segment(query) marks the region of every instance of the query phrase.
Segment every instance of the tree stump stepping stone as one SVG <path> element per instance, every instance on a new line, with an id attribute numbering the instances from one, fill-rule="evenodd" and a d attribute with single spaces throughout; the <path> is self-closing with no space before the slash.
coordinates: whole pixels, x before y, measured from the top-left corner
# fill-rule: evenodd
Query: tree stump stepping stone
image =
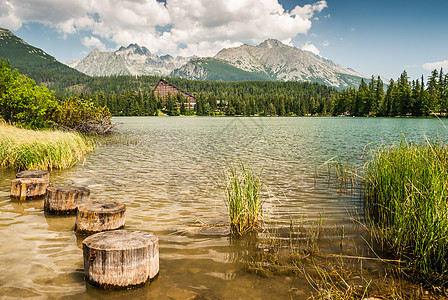
<path id="1" fill-rule="evenodd" d="M 49 172 L 45 170 L 25 170 L 16 174 L 16 178 L 42 178 L 47 180 L 48 182 L 50 178 L 49 176 Z"/>
<path id="2" fill-rule="evenodd" d="M 11 197 L 22 200 L 38 198 L 42 197 L 45 195 L 48 184 L 48 180 L 45 178 L 16 178 L 11 181 L 11 194 L 10 192 Z"/>
<path id="3" fill-rule="evenodd" d="M 46 190 L 46 194 L 45 198 L 44 207 L 45 212 L 52 214 L 75 214 L 77 209 L 78 205 L 82 203 L 90 200 L 90 190 L 86 188 L 82 187 L 62 186 L 49 186 Z"/>
<path id="4" fill-rule="evenodd" d="M 77 233 L 88 234 L 110 230 L 121 229 L 125 224 L 125 216 L 126 206 L 121 202 L 114 200 L 94 200 L 82 203 L 78 206 L 78 210 L 76 218 L 75 230 Z"/>
<path id="5" fill-rule="evenodd" d="M 144 284 L 149 280 L 154 278 L 159 272 L 159 251 L 158 238 L 151 233 L 129 230 L 117 230 L 97 233 L 86 238 L 83 243 L 84 270 L 86 281 L 92 285 L 105 289 L 115 289 L 136 287 Z"/>

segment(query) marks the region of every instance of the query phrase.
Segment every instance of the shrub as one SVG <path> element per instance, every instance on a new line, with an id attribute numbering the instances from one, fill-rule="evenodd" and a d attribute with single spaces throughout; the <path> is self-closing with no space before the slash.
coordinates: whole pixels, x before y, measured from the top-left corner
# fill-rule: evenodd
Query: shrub
<path id="1" fill-rule="evenodd" d="M 1 115 L 5 121 L 31 128 L 40 128 L 48 126 L 50 122 L 50 117 L 57 105 L 53 92 L 49 91 L 45 86 L 37 86 L 34 81 L 26 76 L 21 74 L 16 70 L 11 71 L 9 62 L 0 61 L 0 111 Z"/>

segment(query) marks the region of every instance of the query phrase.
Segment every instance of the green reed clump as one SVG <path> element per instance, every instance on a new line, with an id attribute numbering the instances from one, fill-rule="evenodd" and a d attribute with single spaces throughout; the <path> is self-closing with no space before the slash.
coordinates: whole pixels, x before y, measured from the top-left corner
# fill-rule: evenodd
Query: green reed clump
<path id="1" fill-rule="evenodd" d="M 28 130 L 9 125 L 4 122 L 0 122 L 0 168 L 11 168 L 23 170 L 26 169 L 62 169 L 71 167 L 78 161 L 88 152 L 93 150 L 93 143 L 77 133 L 48 130 Z"/>
<path id="2" fill-rule="evenodd" d="M 225 200 L 230 220 L 230 224 L 233 232 L 240 235 L 247 232 L 252 231 L 257 229 L 262 216 L 262 203 L 260 199 L 260 194 L 262 185 L 260 172 L 257 175 L 250 165 L 246 166 L 241 161 L 237 166 L 231 165 L 224 172 Z"/>
<path id="3" fill-rule="evenodd" d="M 367 214 L 369 218 L 376 237 L 385 248 L 394 252 L 400 259 L 405 261 L 412 274 L 419 274 L 424 281 L 433 285 L 446 285 L 448 278 L 448 147 L 440 142 L 428 142 L 424 144 L 415 144 L 402 142 L 396 145 L 380 147 L 373 155 L 373 159 L 366 165 L 366 181 L 365 185 Z"/>

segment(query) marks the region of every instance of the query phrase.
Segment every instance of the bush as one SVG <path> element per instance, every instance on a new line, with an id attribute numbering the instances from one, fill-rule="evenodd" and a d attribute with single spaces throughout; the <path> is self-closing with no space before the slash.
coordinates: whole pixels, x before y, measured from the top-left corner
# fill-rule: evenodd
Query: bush
<path id="1" fill-rule="evenodd" d="M 57 106 L 53 92 L 49 91 L 45 86 L 37 86 L 34 81 L 26 76 L 21 74 L 16 70 L 11 71 L 9 62 L 0 61 L 0 111 L 1 115 L 5 121 L 31 128 L 41 128 L 50 125 L 50 117 Z"/>
<path id="2" fill-rule="evenodd" d="M 92 133 L 101 134 L 108 133 L 114 126 L 111 121 L 111 115 L 107 107 L 96 107 L 93 102 L 77 98 L 68 98 L 60 104 L 55 111 L 52 117 L 55 126 L 65 129 L 74 130 L 86 133 Z"/>
<path id="3" fill-rule="evenodd" d="M 111 115 L 107 107 L 96 107 L 92 102 L 75 98 L 69 98 L 65 100 L 59 105 L 55 99 L 54 93 L 43 86 L 36 85 L 34 81 L 26 76 L 21 74 L 16 70 L 11 71 L 9 62 L 0 61 L 0 112 L 2 117 L 6 122 L 34 129 L 53 126 L 68 130 L 74 130 L 86 133 L 90 133 L 103 134 L 109 132 L 115 126 L 110 122 Z"/>

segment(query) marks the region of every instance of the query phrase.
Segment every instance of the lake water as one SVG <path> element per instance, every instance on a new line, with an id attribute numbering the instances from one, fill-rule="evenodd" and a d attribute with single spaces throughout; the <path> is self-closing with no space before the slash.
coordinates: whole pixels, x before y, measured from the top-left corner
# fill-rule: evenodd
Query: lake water
<path id="1" fill-rule="evenodd" d="M 324 232 L 320 240 L 321 252 L 329 254 L 371 254 L 360 236 L 363 229 L 352 221 L 352 216 L 362 220 L 361 198 L 355 193 L 347 193 L 321 165 L 335 157 L 344 162 L 360 165 L 367 159 L 369 148 L 399 140 L 405 135 L 408 139 L 422 141 L 427 137 L 447 137 L 446 130 L 440 121 L 432 119 L 364 118 L 284 118 L 131 117 L 113 119 L 120 123 L 116 137 L 108 139 L 82 162 L 68 170 L 51 172 L 51 183 L 57 185 L 71 185 L 88 187 L 92 192 L 91 199 L 116 199 L 127 205 L 126 229 L 150 231 L 160 238 L 160 274 L 154 281 L 138 289 L 114 292 L 101 291 L 86 285 L 83 276 L 82 239 L 73 233 L 75 217 L 51 217 L 43 213 L 43 200 L 20 202 L 10 200 L 10 182 L 14 177 L 15 171 L 0 171 L 0 297 L 63 298 L 89 299 L 98 298 L 206 299 L 305 299 L 312 290 L 304 276 L 261 276 L 248 271 L 238 257 L 242 250 L 240 241 L 230 237 L 225 230 L 212 229 L 200 232 L 192 223 L 220 224 L 229 222 L 223 200 L 222 171 L 229 162 L 250 161 L 256 170 L 262 170 L 264 209 L 266 218 L 277 221 L 280 229 L 292 219 L 305 224 L 321 221 Z M 341 227 L 347 241 L 342 249 L 338 245 Z"/>

